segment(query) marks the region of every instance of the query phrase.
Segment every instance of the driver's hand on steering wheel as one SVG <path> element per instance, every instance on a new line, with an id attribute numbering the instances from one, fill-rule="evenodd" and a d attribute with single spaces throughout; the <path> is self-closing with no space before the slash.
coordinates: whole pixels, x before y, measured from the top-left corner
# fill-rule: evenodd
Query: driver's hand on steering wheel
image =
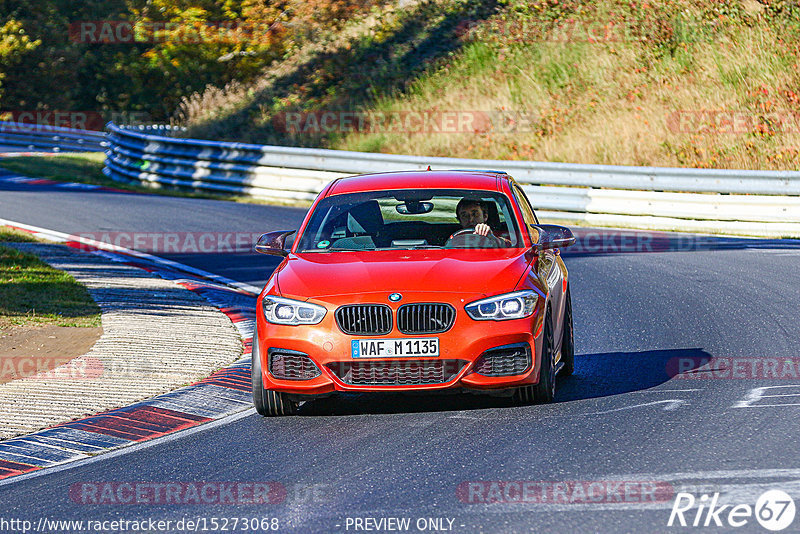
<path id="1" fill-rule="evenodd" d="M 483 236 L 487 236 L 490 234 L 491 230 L 489 225 L 484 223 L 480 223 L 475 226 L 474 231 L 475 234 Z"/>

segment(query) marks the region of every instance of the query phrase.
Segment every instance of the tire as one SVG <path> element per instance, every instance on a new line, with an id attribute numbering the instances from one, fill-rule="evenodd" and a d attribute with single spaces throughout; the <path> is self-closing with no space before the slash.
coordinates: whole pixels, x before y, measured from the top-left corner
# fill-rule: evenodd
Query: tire
<path id="1" fill-rule="evenodd" d="M 524 386 L 516 390 L 514 397 L 515 403 L 519 405 L 527 405 L 535 403 L 548 403 L 553 401 L 555 394 L 555 357 L 553 331 L 549 312 L 545 322 L 543 338 L 542 355 L 539 384 Z"/>
<path id="2" fill-rule="evenodd" d="M 258 350 L 257 334 L 255 334 L 253 340 L 251 373 L 253 402 L 257 412 L 261 415 L 266 417 L 271 416 L 279 416 L 294 415 L 298 409 L 298 403 L 288 398 L 286 394 L 281 392 L 264 389 L 263 383 L 261 361 Z"/>
<path id="3" fill-rule="evenodd" d="M 539 383 L 534 388 L 534 400 L 538 403 L 548 403 L 552 402 L 555 396 L 555 355 L 554 338 L 551 317 L 549 313 L 545 323 L 543 336 L 542 357 L 542 362 Z"/>
<path id="4" fill-rule="evenodd" d="M 567 376 L 571 376 L 574 371 L 574 338 L 571 297 L 570 290 L 568 285 L 566 295 L 566 302 L 564 316 L 564 327 L 561 352 L 561 359 L 564 363 L 558 375 Z"/>

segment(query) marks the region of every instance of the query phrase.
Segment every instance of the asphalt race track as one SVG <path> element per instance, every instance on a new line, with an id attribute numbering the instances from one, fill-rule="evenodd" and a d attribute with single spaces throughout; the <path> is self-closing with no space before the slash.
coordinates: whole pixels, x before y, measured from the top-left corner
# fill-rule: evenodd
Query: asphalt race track
<path id="1" fill-rule="evenodd" d="M 572 288 L 577 356 L 575 376 L 560 381 L 555 404 L 518 408 L 501 398 L 461 395 L 412 397 L 357 395 L 306 403 L 298 417 L 267 419 L 252 414 L 182 436 L 0 486 L 0 519 L 40 520 L 170 520 L 172 532 L 178 520 L 200 520 L 210 531 L 233 527 L 232 518 L 278 519 L 264 524 L 289 532 L 355 532 L 402 526 L 388 518 L 409 519 L 408 531 L 491 532 L 633 532 L 706 531 L 766 532 L 752 515 L 736 530 L 727 523 L 730 507 L 718 516 L 725 526 L 667 527 L 678 491 L 698 499 L 720 493 L 719 503 L 753 505 L 765 490 L 778 489 L 800 499 L 800 245 L 797 241 L 721 240 L 661 252 L 594 249 L 565 253 Z M 260 232 L 296 228 L 305 211 L 298 209 L 0 182 L 0 217 L 63 232 Z M 85 488 L 119 489 L 122 484 L 214 483 L 217 494 L 225 484 L 269 483 L 281 488 L 272 504 L 230 504 L 218 494 L 202 502 L 162 497 L 156 503 L 92 504 Z M 277 262 L 261 255 L 186 252 L 160 255 L 240 281 L 262 286 Z M 691 372 L 713 356 L 718 371 Z M 78 526 L 62 529 L 45 522 L 53 532 L 78 531 Z M 684 514 L 690 525 L 698 510 L 697 505 Z M 799 517 L 783 532 L 800 531 Z M 519 488 L 540 488 L 522 498 Z"/>

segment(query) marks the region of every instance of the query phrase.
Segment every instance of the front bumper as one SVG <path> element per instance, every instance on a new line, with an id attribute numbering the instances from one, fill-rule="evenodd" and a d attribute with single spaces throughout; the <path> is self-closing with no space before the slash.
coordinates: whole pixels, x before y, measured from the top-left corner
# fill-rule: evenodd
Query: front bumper
<path id="1" fill-rule="evenodd" d="M 264 318 L 259 297 L 257 311 L 257 334 L 258 352 L 262 360 L 264 388 L 299 395 L 321 395 L 335 392 L 378 391 L 398 392 L 409 391 L 427 391 L 453 389 L 492 390 L 505 389 L 539 383 L 543 299 L 539 299 L 534 315 L 523 319 L 500 321 L 476 321 L 470 318 L 463 309 L 463 301 L 450 303 L 456 307 L 456 319 L 451 329 L 444 333 L 424 335 L 406 335 L 399 332 L 395 326 L 389 334 L 356 336 L 343 333 L 336 324 L 333 311 L 338 303 L 324 303 L 329 310 L 322 322 L 316 325 L 287 326 L 268 323 Z M 351 341 L 355 339 L 398 339 L 436 336 L 439 340 L 439 357 L 372 358 L 352 358 Z M 270 371 L 269 352 L 281 349 L 307 355 L 320 371 L 315 378 L 300 380 L 277 379 Z M 480 361 L 481 356 L 488 351 L 507 346 L 528 347 L 530 365 L 512 368 L 515 373 L 502 376 L 486 376 L 476 371 L 487 369 Z M 367 376 L 381 378 L 368 383 L 355 383 Z M 430 295 L 423 300 L 431 302 Z M 417 378 L 410 383 L 409 376 Z"/>

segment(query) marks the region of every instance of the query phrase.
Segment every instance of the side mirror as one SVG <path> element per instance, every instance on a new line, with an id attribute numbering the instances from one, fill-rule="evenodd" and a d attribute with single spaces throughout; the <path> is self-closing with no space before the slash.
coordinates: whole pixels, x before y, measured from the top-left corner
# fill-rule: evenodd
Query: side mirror
<path id="1" fill-rule="evenodd" d="M 577 241 L 570 229 L 563 226 L 548 224 L 537 225 L 531 224 L 531 227 L 539 232 L 539 237 L 538 241 L 534 247 L 537 251 L 567 247 L 572 245 Z"/>
<path id="2" fill-rule="evenodd" d="M 254 250 L 259 253 L 271 255 L 275 255 L 284 257 L 288 256 L 288 252 L 284 248 L 286 238 L 296 231 L 276 231 L 261 235 L 254 246 Z"/>

